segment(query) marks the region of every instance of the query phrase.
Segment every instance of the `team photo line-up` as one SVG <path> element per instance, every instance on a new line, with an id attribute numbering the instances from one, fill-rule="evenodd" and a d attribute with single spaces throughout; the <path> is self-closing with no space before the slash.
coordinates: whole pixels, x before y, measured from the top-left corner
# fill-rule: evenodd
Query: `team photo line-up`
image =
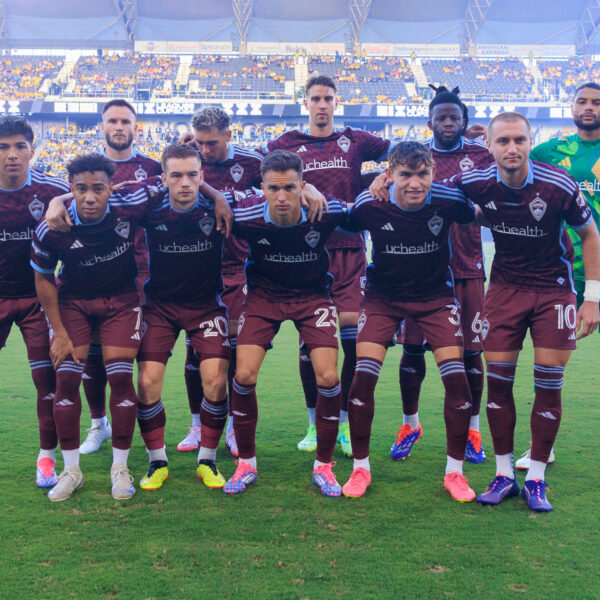
<path id="1" fill-rule="evenodd" d="M 0 116 L 0 184 L 3 252 L 0 256 L 0 345 L 4 345 L 14 322 L 23 334 L 36 391 L 40 441 L 35 480 L 52 501 L 67 500 L 84 482 L 78 460 L 112 438 L 113 462 L 110 473 L 113 499 L 130 499 L 136 491 L 127 461 L 137 420 L 150 462 L 138 485 L 144 490 L 159 490 L 169 475 L 164 436 L 166 417 L 161 395 L 167 363 L 181 329 L 186 333 L 185 375 L 192 425 L 177 450 L 198 452 L 196 476 L 208 487 L 237 495 L 257 480 L 256 433 L 258 414 L 256 387 L 262 362 L 282 322 L 292 320 L 299 334 L 299 367 L 308 415 L 308 429 L 297 449 L 316 453 L 311 480 L 325 496 L 363 497 L 371 482 L 369 448 L 376 386 L 388 346 L 403 344 L 399 373 L 404 418 L 390 450 L 392 460 L 406 459 L 423 432 L 418 413 L 420 388 L 425 376 L 425 351 L 432 350 L 443 383 L 447 452 L 443 486 L 454 500 L 494 505 L 520 493 L 533 511 L 550 512 L 545 475 L 561 420 L 561 394 L 564 370 L 577 341 L 598 329 L 600 292 L 599 206 L 586 190 L 600 152 L 600 86 L 591 82 L 576 89 L 571 108 L 577 134 L 532 147 L 530 124 L 519 112 L 501 112 L 486 125 L 468 126 L 468 112 L 456 89 L 438 88 L 429 108 L 430 141 L 395 144 L 360 129 L 335 129 L 333 116 L 338 103 L 335 80 L 319 74 L 305 85 L 309 129 L 287 131 L 256 152 L 231 142 L 230 116 L 218 106 L 204 107 L 192 117 L 193 133 L 164 149 L 160 163 L 135 151 L 136 110 L 125 100 L 112 100 L 103 106 L 101 129 L 106 143 L 97 153 L 79 155 L 67 165 L 68 182 L 29 167 L 34 151 L 34 132 L 25 117 Z M 531 447 L 513 464 L 516 415 L 513 387 L 518 357 L 528 330 L 533 341 L 535 398 L 531 409 Z M 463 462 L 482 463 L 486 460 L 478 424 L 485 372 L 487 376 L 486 412 L 496 459 L 496 474 L 486 490 L 476 496 L 463 473 Z M 353 462 L 352 474 L 343 486 L 337 482 L 332 461 L 336 443 Z M 487 292 L 480 226 L 489 227 L 496 248 Z M 227 481 L 218 470 L 216 453 L 222 435 L 238 466 Z M 93 421 L 83 445 L 80 440 L 81 382 Z M 382 173 L 361 174 L 361 166 L 370 161 L 388 164 Z M 65 466 L 56 474 L 56 448 L 59 444 Z M 367 265 L 365 231 L 369 232 L 373 251 Z M 137 393 L 133 381 L 133 363 L 138 360 Z M 514 468 L 527 470 L 521 487 Z M 112 423 L 106 418 L 106 383 Z M 339 344 L 344 355 L 338 376 Z"/>

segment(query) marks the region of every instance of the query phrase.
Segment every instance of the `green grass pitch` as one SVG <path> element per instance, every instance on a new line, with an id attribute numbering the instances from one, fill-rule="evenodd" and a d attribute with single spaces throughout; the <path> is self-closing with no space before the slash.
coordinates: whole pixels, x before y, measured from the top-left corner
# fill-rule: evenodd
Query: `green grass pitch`
<path id="1" fill-rule="evenodd" d="M 510 499 L 497 509 L 453 502 L 442 486 L 445 446 L 441 384 L 430 354 L 420 410 L 424 436 L 406 462 L 393 462 L 388 454 L 401 414 L 397 376 L 400 348 L 389 351 L 376 392 L 376 409 L 371 450 L 373 483 L 363 499 L 323 498 L 310 481 L 313 456 L 296 451 L 296 443 L 304 434 L 306 417 L 297 369 L 297 334 L 288 324 L 277 337 L 259 378 L 258 481 L 239 497 L 226 497 L 222 492 L 205 488 L 195 477 L 195 453 L 181 454 L 175 451 L 189 420 L 183 373 L 183 344 L 181 338 L 168 368 L 164 397 L 168 418 L 166 440 L 170 461 L 170 478 L 159 492 L 139 491 L 131 501 L 119 503 L 110 498 L 110 450 L 105 444 L 99 454 L 82 457 L 85 486 L 66 503 L 52 504 L 33 483 L 38 442 L 33 388 L 21 338 L 15 329 L 0 356 L 3 383 L 0 410 L 1 519 L 0 524 L 0 599 L 247 599 L 528 598 L 599 598 L 598 556 L 600 524 L 597 487 L 598 366 L 600 335 L 583 341 L 567 369 L 563 421 L 556 447 L 557 461 L 547 472 L 554 512 L 542 516 L 530 512 L 521 498 Z M 529 344 L 521 355 L 515 389 L 518 407 L 517 450 L 525 449 L 529 441 L 528 422 L 532 399 L 532 353 Z M 466 465 L 465 471 L 475 491 L 482 491 L 494 475 L 493 459 L 481 465 Z M 138 483 L 148 463 L 142 440 L 136 432 L 129 465 Z M 232 474 L 235 464 L 222 445 L 217 459 L 226 478 Z M 351 471 L 351 461 L 336 452 L 338 478 L 344 483 Z M 485 448 L 492 454 L 490 438 L 483 410 L 482 427 Z M 82 435 L 90 417 L 84 405 Z"/>

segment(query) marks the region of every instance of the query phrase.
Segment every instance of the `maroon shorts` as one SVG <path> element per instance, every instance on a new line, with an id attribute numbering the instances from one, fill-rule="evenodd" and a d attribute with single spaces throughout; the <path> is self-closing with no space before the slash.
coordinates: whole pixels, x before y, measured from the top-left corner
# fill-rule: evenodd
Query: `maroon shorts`
<path id="1" fill-rule="evenodd" d="M 454 298 L 448 297 L 419 302 L 401 302 L 367 294 L 364 299 L 358 322 L 358 330 L 357 343 L 366 342 L 375 343 L 386 347 L 390 346 L 402 320 L 410 316 L 423 333 L 433 350 L 444 347 L 463 345 L 463 339 L 460 316 L 460 307 Z"/>
<path id="2" fill-rule="evenodd" d="M 484 297 L 484 281 L 480 279 L 460 279 L 455 281 L 455 294 L 461 310 L 461 323 L 464 336 L 464 350 L 474 352 L 481 352 L 483 348 L 482 343 L 482 316 Z M 397 343 L 409 345 L 423 345 L 426 341 L 421 330 L 414 320 L 409 318 L 404 321 L 397 336 Z"/>
<path id="3" fill-rule="evenodd" d="M 211 358 L 229 359 L 230 349 L 227 308 L 216 299 L 200 302 L 196 301 L 180 302 L 154 301 L 148 298 L 143 308 L 144 330 L 138 361 L 153 361 L 166 364 L 171 355 L 171 351 L 181 330 L 185 331 L 199 357 L 200 361 Z"/>
<path id="4" fill-rule="evenodd" d="M 337 311 L 330 298 L 325 297 L 293 301 L 284 300 L 280 301 L 270 299 L 259 293 L 251 291 L 245 301 L 241 315 L 238 322 L 238 340 L 237 345 L 255 345 L 262 346 L 265 350 L 269 349 L 271 342 L 278 331 L 282 322 L 292 320 L 309 352 L 316 348 L 325 347 L 338 348 L 337 325 Z"/>
<path id="5" fill-rule="evenodd" d="M 242 311 L 242 305 L 248 293 L 245 276 L 245 272 L 243 270 L 227 273 L 223 273 L 224 290 L 221 296 L 222 302 L 226 305 L 230 320 L 237 321 Z"/>
<path id="6" fill-rule="evenodd" d="M 367 264 L 365 249 L 332 249 L 328 251 L 330 259 L 329 271 L 334 278 L 330 291 L 332 301 L 336 308 L 338 313 L 349 312 L 359 312 L 364 295 L 364 287 L 366 282 L 365 271 Z"/>
<path id="7" fill-rule="evenodd" d="M 576 314 L 576 295 L 571 293 L 537 292 L 515 289 L 491 283 L 485 296 L 482 329 L 484 351 L 496 352 L 520 350 L 527 331 L 529 328 L 534 347 L 562 350 L 572 350 L 576 348 L 575 338 Z"/>
<path id="8" fill-rule="evenodd" d="M 112 296 L 80 300 L 60 300 L 59 307 L 62 321 L 72 342 L 75 347 L 89 344 L 94 331 L 98 332 L 101 345 L 126 348 L 139 348 L 142 335 L 142 312 L 136 292 Z"/>
<path id="9" fill-rule="evenodd" d="M 20 329 L 27 348 L 49 348 L 49 330 L 47 322 L 38 300 L 36 296 L 27 298 L 0 298 L 0 348 L 4 347 L 14 322 Z"/>

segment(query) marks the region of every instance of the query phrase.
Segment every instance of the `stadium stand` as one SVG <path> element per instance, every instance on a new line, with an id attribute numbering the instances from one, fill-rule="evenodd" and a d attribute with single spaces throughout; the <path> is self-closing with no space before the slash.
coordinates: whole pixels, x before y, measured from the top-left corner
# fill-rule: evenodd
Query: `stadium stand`
<path id="1" fill-rule="evenodd" d="M 542 74 L 544 86 L 549 86 L 557 93 L 561 87 L 568 94 L 573 93 L 574 89 L 577 85 L 586 81 L 598 81 L 600 78 L 600 62 L 595 62 L 588 59 L 576 58 L 572 58 L 567 60 L 541 61 L 538 63 L 538 67 Z"/>
<path id="2" fill-rule="evenodd" d="M 64 58 L 15 55 L 0 58 L 0 98 L 5 99 L 19 99 L 44 97 L 40 89 L 45 78 L 55 78 L 64 62 Z"/>

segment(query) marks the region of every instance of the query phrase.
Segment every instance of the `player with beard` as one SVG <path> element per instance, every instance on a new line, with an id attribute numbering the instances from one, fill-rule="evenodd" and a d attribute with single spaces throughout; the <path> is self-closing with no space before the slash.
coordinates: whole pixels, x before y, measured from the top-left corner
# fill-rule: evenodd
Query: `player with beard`
<path id="1" fill-rule="evenodd" d="M 268 151 L 280 149 L 296 152 L 302 159 L 304 166 L 304 180 L 314 185 L 319 191 L 351 203 L 362 192 L 361 167 L 363 162 L 372 161 L 380 162 L 386 158 L 390 142 L 365 131 L 348 127 L 343 130 L 334 129 L 334 114 L 339 102 L 335 83 L 328 75 L 311 76 L 305 86 L 304 105 L 309 114 L 309 131 L 287 131 L 267 145 Z M 330 270 L 334 278 L 331 289 L 332 300 L 337 310 L 344 358 L 341 371 L 342 399 L 338 440 L 345 456 L 352 457 L 352 451 L 349 436 L 347 396 L 356 366 L 356 342 L 358 315 L 362 294 L 361 284 L 367 263 L 364 237 L 361 232 L 351 236 L 335 232 L 328 241 L 327 248 L 330 254 Z M 317 388 L 313 366 L 309 354 L 301 350 L 300 357 L 300 374 L 305 396 L 309 418 L 309 426 L 305 438 L 298 443 L 298 450 L 314 451 L 316 447 L 315 409 L 317 396 Z"/>
<path id="2" fill-rule="evenodd" d="M 142 180 L 162 174 L 162 168 L 159 162 L 137 151 L 133 143 L 137 126 L 135 108 L 124 99 L 114 99 L 103 105 L 101 130 L 105 138 L 105 146 L 101 152 L 115 164 L 115 172 L 110 182 L 114 185 Z M 107 379 L 99 339 L 95 335 L 90 345 L 82 380 L 91 415 L 91 426 L 80 450 L 83 455 L 98 451 L 102 443 L 111 438 L 111 427 L 106 415 L 106 385 Z M 137 285 L 138 293 L 143 297 L 143 286 L 149 275 L 148 264 L 148 253 L 145 241 L 145 233 L 142 227 L 136 232 L 135 249 L 136 263 L 138 267 Z M 46 216 L 51 229 L 66 232 L 72 224 L 62 204 L 58 204 L 56 214 L 51 206 Z M 203 184 L 201 189 L 203 194 L 212 199 L 220 197 L 211 186 Z"/>
<path id="3" fill-rule="evenodd" d="M 555 138 L 537 146 L 531 152 L 530 157 L 535 160 L 555 165 L 564 169 L 574 178 L 587 202 L 597 226 L 600 226 L 600 184 L 598 175 L 600 167 L 600 85 L 593 82 L 581 84 L 576 90 L 571 108 L 573 120 L 578 132 L 570 136 Z M 566 228 L 574 248 L 574 276 L 578 308 L 584 300 L 585 280 L 581 239 L 571 228 Z M 531 447 L 515 463 L 516 469 L 525 470 L 529 469 Z M 552 449 L 547 464 L 552 464 L 555 460 L 555 455 Z"/>
<path id="4" fill-rule="evenodd" d="M 468 226 L 453 225 L 450 230 L 450 242 L 452 250 L 450 265 L 453 276 L 456 297 L 461 307 L 461 323 L 464 336 L 464 361 L 472 399 L 472 412 L 465 457 L 469 462 L 480 463 L 485 460 L 480 434 L 479 417 L 484 378 L 482 359 L 481 314 L 483 306 L 485 273 L 480 228 L 478 224 L 474 223 Z M 459 91 L 457 87 L 450 92 L 445 87 L 435 88 L 437 94 L 430 103 L 428 126 L 434 134 L 428 143 L 435 163 L 435 180 L 439 181 L 461 172 L 465 172 L 475 167 L 483 167 L 493 160 L 485 144 L 465 137 L 468 115 L 466 108 L 458 96 Z M 403 460 L 409 456 L 413 446 L 420 439 L 423 430 L 418 417 L 419 394 L 426 370 L 425 356 L 425 342 L 422 332 L 410 317 L 403 322 L 400 337 L 403 344 L 403 352 L 399 368 L 399 377 L 403 408 L 403 423 L 398 431 L 390 452 L 393 460 Z M 391 182 L 382 175 L 370 188 L 371 194 L 383 200 L 389 200 L 387 189 Z"/>
<path id="5" fill-rule="evenodd" d="M 4 346 L 14 323 L 19 327 L 25 342 L 33 381 L 37 392 L 37 412 L 39 428 L 40 446 L 37 462 L 36 486 L 41 487 L 51 487 L 58 482 L 55 469 L 57 438 L 53 415 L 53 401 L 55 389 L 55 375 L 49 356 L 49 335 L 48 326 L 35 293 L 33 271 L 28 267 L 33 232 L 52 198 L 68 190 L 66 182 L 29 168 L 29 162 L 34 154 L 34 134 L 30 125 L 24 118 L 16 116 L 1 116 L 0 121 L 0 239 L 2 250 L 0 254 L 0 348 Z"/>
<path id="6" fill-rule="evenodd" d="M 262 181 L 260 170 L 263 156 L 231 142 L 230 116 L 219 106 L 207 106 L 195 113 L 191 122 L 194 133 L 182 137 L 183 142 L 191 143 L 197 150 L 202 161 L 202 169 L 205 181 L 213 187 L 220 190 L 247 190 L 251 188 L 259 188 Z M 228 373 L 228 380 L 230 393 L 236 363 L 237 321 L 241 312 L 241 306 L 246 294 L 246 284 L 244 272 L 244 264 L 247 257 L 247 243 L 231 234 L 225 241 L 223 249 L 222 270 L 224 289 L 221 299 L 227 307 L 229 318 L 229 325 L 231 352 Z M 200 409 L 203 397 L 202 382 L 199 369 L 199 357 L 186 337 L 187 350 L 185 370 L 185 378 L 192 421 L 188 435 L 177 446 L 178 450 L 184 452 L 198 450 L 200 443 L 201 426 Z M 226 444 L 233 456 L 239 456 L 233 428 L 233 420 L 230 416 L 225 436 Z"/>

